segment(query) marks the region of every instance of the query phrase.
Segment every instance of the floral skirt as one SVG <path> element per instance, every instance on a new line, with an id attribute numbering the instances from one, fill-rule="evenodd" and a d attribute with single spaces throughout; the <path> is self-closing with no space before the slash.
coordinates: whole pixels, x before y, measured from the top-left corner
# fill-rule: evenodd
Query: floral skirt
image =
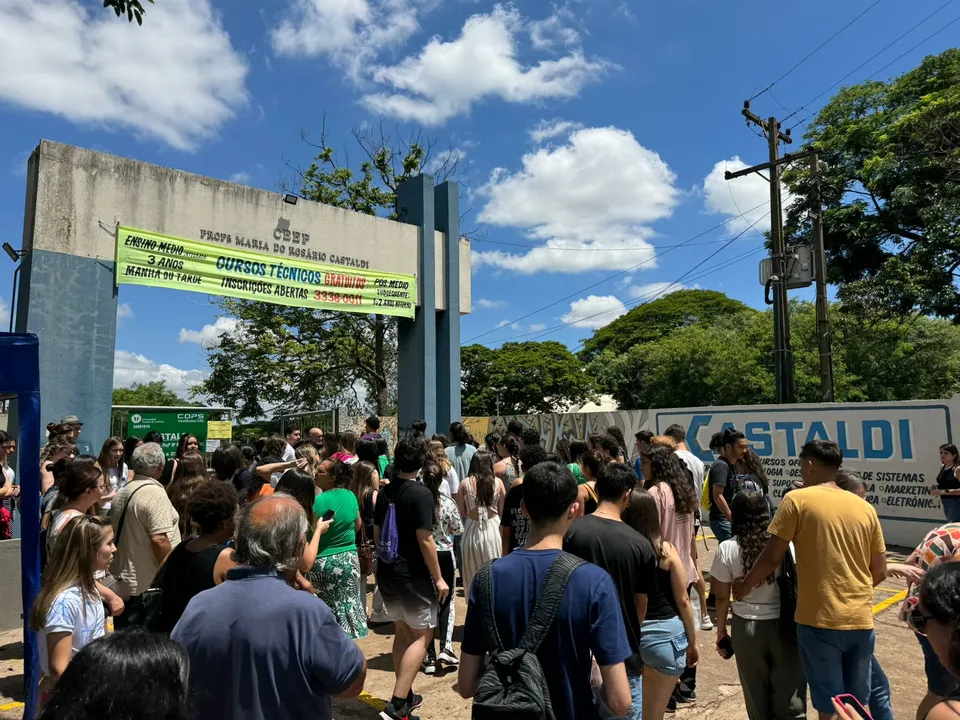
<path id="1" fill-rule="evenodd" d="M 358 555 L 355 549 L 324 557 L 318 557 L 307 576 L 319 598 L 324 601 L 333 613 L 339 625 L 353 639 L 359 639 L 367 636 L 368 632 L 365 602 L 361 595 L 361 581 Z"/>

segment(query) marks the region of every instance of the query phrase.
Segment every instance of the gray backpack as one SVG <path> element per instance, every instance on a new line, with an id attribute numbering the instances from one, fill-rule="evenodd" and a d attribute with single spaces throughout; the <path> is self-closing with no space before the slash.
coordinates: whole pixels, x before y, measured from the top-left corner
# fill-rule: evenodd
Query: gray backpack
<path id="1" fill-rule="evenodd" d="M 574 571 L 586 562 L 570 554 L 561 553 L 551 565 L 540 588 L 530 621 L 517 647 L 509 650 L 504 648 L 496 626 L 494 612 L 492 570 L 493 561 L 488 562 L 478 572 L 477 581 L 478 595 L 488 635 L 494 643 L 493 657 L 480 679 L 474 699 L 472 714 L 473 720 L 555 720 L 550 699 L 550 691 L 536 652 L 552 626 L 567 584 Z"/>

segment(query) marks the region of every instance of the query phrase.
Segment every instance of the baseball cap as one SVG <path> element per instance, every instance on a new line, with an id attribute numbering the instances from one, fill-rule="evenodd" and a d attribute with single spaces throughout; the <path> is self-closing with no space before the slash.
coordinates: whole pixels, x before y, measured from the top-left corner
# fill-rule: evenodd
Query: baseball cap
<path id="1" fill-rule="evenodd" d="M 60 423 L 62 425 L 69 425 L 76 424 L 83 425 L 78 416 L 74 415 L 68 415 L 61 418 Z"/>

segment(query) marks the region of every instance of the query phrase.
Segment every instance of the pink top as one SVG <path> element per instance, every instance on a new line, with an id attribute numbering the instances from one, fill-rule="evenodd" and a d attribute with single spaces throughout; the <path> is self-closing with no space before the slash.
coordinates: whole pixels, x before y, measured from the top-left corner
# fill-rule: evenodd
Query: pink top
<path id="1" fill-rule="evenodd" d="M 673 491 L 667 483 L 661 482 L 649 489 L 649 493 L 653 496 L 657 505 L 662 539 L 674 545 L 682 560 L 686 572 L 688 586 L 697 580 L 697 569 L 691 554 L 691 546 L 694 541 L 695 524 L 693 512 L 678 516 L 675 511 L 675 501 Z"/>

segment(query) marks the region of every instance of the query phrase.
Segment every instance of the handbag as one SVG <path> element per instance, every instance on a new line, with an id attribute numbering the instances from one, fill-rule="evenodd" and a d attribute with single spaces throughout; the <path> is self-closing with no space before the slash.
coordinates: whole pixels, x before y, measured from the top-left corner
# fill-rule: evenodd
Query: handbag
<path id="1" fill-rule="evenodd" d="M 138 595 L 131 597 L 125 602 L 124 619 L 129 626 L 140 626 L 151 632 L 157 631 L 160 624 L 160 613 L 162 602 L 162 589 L 158 586 L 162 584 L 168 554 L 161 565 L 149 588 Z M 118 522 L 116 543 L 119 547 L 126 513 L 135 494 L 147 485 L 142 485 L 133 491 L 125 504 Z"/>
<path id="2" fill-rule="evenodd" d="M 374 572 L 375 560 L 375 547 L 373 542 L 367 540 L 365 532 L 365 523 L 361 523 L 361 541 L 357 549 L 359 561 L 359 565 L 361 577 L 366 577 Z"/>

